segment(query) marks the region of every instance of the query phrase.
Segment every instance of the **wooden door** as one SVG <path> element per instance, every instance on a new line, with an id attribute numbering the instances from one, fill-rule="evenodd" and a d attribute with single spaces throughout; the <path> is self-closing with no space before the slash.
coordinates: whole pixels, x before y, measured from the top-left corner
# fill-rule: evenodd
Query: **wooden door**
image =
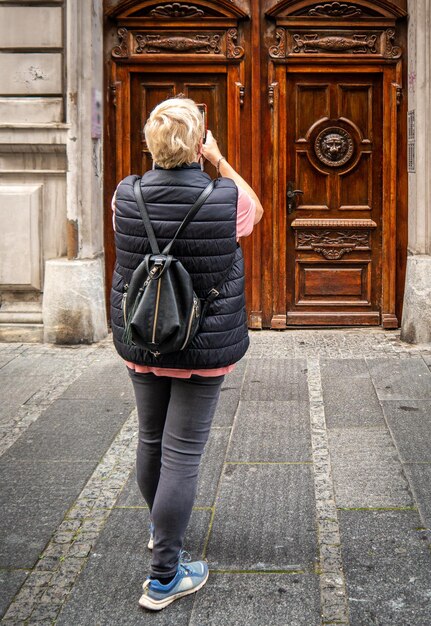
<path id="1" fill-rule="evenodd" d="M 280 78 L 285 84 L 285 95 L 280 103 L 282 151 L 286 158 L 280 160 L 279 185 L 286 204 L 286 305 L 288 325 L 321 324 L 379 324 L 381 304 L 382 219 L 382 142 L 383 136 L 382 75 L 334 71 L 328 68 L 328 72 L 292 71 L 280 68 Z M 296 189 L 303 192 L 294 196 Z"/>
<path id="2" fill-rule="evenodd" d="M 196 102 L 206 104 L 208 116 L 208 127 L 214 130 L 222 152 L 227 154 L 227 95 L 226 74 L 189 73 L 185 72 L 167 73 L 142 71 L 132 73 L 130 81 L 130 109 L 131 131 L 132 137 L 139 137 L 140 141 L 133 141 L 130 146 L 131 154 L 131 171 L 140 173 L 152 168 L 151 156 L 146 145 L 143 130 L 145 123 L 154 107 L 162 101 L 168 98 L 175 97 L 181 94 L 192 99 Z M 215 174 L 208 162 L 205 167 L 211 175 Z"/>

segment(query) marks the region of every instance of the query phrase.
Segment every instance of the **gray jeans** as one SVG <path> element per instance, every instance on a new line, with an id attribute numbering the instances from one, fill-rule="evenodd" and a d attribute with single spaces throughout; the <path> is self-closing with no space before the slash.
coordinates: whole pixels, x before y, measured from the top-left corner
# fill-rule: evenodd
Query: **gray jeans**
<path id="1" fill-rule="evenodd" d="M 136 399 L 139 421 L 139 438 L 137 452 L 137 481 L 142 494 L 149 508 L 155 529 L 154 542 L 150 574 L 155 577 L 168 577 L 176 573 L 184 536 L 191 514 L 195 498 L 200 460 L 206 444 L 224 376 L 212 377 L 202 377 L 194 375 L 188 379 L 181 379 L 136 373 L 128 369 L 133 385 Z"/>

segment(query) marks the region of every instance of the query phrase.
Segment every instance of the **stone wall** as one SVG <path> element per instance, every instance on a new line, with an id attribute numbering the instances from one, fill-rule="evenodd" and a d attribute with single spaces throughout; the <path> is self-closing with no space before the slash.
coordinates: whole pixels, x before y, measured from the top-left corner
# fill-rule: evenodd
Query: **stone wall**
<path id="1" fill-rule="evenodd" d="M 104 298 L 101 128 L 97 122 L 97 115 L 102 121 L 102 3 L 97 0 L 32 0 L 9 2 L 0 1 L 0 167 L 0 341 L 48 341 L 74 343 L 95 341 L 107 334 Z"/>
<path id="2" fill-rule="evenodd" d="M 408 78 L 410 153 L 409 162 L 409 239 L 405 298 L 402 325 L 402 339 L 412 343 L 431 343 L 431 113 L 431 5 L 429 0 L 411 0 L 408 7 L 409 15 L 409 59 Z"/>
<path id="3" fill-rule="evenodd" d="M 42 299 L 45 260 L 65 254 L 66 176 L 67 169 L 65 116 L 63 101 L 64 80 L 63 55 L 64 50 L 62 2 L 46 2 L 46 7 L 34 2 L 1 3 L 0 8 L 0 163 L 0 283 L 1 287 L 0 336 L 6 339 L 42 340 Z"/>

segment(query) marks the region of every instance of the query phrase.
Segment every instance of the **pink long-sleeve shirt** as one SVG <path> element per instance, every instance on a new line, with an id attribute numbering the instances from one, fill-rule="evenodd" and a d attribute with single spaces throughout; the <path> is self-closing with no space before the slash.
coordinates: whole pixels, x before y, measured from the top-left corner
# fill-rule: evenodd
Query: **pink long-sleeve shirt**
<path id="1" fill-rule="evenodd" d="M 197 375 L 205 377 L 220 376 L 229 373 L 235 368 L 235 364 L 230 365 L 225 367 L 209 369 L 177 369 L 161 368 L 136 364 L 125 360 L 127 367 L 134 370 L 139 373 L 152 373 L 158 376 L 163 376 L 179 378 L 189 378 L 193 375 Z M 256 210 L 256 205 L 254 201 L 245 190 L 238 186 L 237 217 L 237 239 L 247 236 L 251 233 L 253 229 Z M 115 231 L 115 209 L 116 191 L 112 199 L 113 221 L 113 227 Z"/>

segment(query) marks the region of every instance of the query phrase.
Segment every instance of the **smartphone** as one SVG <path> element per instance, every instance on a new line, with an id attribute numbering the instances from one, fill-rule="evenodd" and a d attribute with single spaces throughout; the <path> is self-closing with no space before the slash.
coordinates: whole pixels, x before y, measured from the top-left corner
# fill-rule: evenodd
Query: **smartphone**
<path id="1" fill-rule="evenodd" d="M 208 126 L 207 123 L 207 105 L 205 104 L 197 104 L 198 109 L 201 113 L 203 120 L 203 131 L 202 138 L 204 143 L 205 143 Z"/>

